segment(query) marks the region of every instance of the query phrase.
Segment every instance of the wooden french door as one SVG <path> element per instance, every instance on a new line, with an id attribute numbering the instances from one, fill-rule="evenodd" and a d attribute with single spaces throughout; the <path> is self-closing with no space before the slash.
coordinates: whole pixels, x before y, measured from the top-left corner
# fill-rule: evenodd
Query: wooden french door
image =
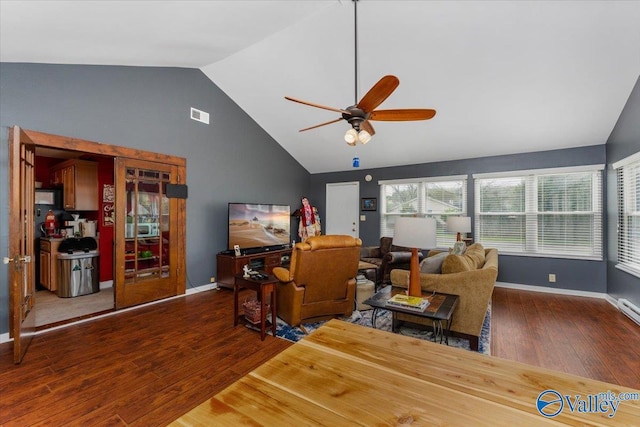
<path id="1" fill-rule="evenodd" d="M 23 133 L 19 127 L 15 126 L 10 130 L 9 139 L 9 168 L 10 172 L 9 183 L 9 211 L 11 215 L 9 223 L 9 243 L 9 257 L 4 259 L 5 263 L 10 264 L 8 275 L 10 287 L 10 331 L 13 338 L 14 354 L 14 363 L 20 363 L 24 357 L 35 332 L 36 305 L 35 300 L 34 216 L 33 210 L 35 190 L 34 174 L 35 156 L 35 146 L 29 137 Z"/>
<path id="2" fill-rule="evenodd" d="M 116 200 L 115 259 L 116 309 L 123 308 L 177 295 L 181 289 L 178 284 L 178 248 L 182 239 L 179 235 L 179 219 L 184 213 L 184 200 L 167 197 L 167 185 L 179 183 L 180 172 L 177 166 L 147 161 L 119 158 L 116 160 L 115 179 Z"/>

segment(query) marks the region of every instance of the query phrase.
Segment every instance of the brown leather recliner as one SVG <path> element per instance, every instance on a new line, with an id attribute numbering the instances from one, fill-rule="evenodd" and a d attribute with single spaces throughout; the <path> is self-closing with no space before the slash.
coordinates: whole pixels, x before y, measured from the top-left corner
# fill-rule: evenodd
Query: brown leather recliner
<path id="1" fill-rule="evenodd" d="M 279 281 L 277 285 L 277 315 L 293 327 L 305 322 L 322 320 L 343 315 L 350 315 L 354 308 L 356 285 L 355 277 L 357 273 L 362 242 L 359 238 L 346 235 L 323 235 L 308 238 L 305 242 L 296 244 L 291 257 L 290 269 L 279 267 L 273 268 L 273 273 Z"/>

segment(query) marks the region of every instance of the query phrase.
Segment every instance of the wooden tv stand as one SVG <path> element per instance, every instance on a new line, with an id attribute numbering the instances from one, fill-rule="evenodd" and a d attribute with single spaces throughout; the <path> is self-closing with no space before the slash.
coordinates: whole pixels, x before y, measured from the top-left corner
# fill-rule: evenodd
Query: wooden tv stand
<path id="1" fill-rule="evenodd" d="M 217 282 L 219 286 L 231 289 L 234 289 L 234 276 L 243 272 L 243 267 L 248 264 L 250 269 L 271 274 L 274 267 L 288 266 L 292 250 L 290 249 L 280 249 L 238 256 L 222 253 L 217 254 Z"/>

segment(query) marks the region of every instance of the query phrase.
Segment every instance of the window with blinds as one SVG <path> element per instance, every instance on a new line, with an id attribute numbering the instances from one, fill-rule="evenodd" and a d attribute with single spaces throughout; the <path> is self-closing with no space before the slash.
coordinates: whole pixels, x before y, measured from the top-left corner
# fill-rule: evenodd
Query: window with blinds
<path id="1" fill-rule="evenodd" d="M 393 236 L 396 218 L 404 216 L 433 217 L 436 221 L 437 239 L 437 247 L 449 247 L 453 245 L 457 234 L 447 230 L 446 221 L 449 216 L 466 216 L 467 212 L 466 198 L 467 176 L 448 176 L 450 177 L 420 178 L 405 180 L 380 181 L 380 199 L 379 206 L 381 214 L 381 236 Z"/>
<path id="2" fill-rule="evenodd" d="M 617 267 L 635 275 L 640 277 L 640 152 L 612 165 L 617 173 L 618 209 L 618 262 Z"/>
<path id="3" fill-rule="evenodd" d="M 475 201 L 475 240 L 488 247 L 497 247 L 502 253 L 525 254 L 544 256 L 595 259 L 602 259 L 602 165 L 595 166 L 474 175 Z"/>

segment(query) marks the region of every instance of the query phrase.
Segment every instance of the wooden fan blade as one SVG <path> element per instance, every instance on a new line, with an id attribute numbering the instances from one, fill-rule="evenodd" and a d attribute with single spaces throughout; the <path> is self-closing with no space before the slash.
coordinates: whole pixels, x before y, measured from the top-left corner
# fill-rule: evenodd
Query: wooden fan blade
<path id="1" fill-rule="evenodd" d="M 356 106 L 366 112 L 371 112 L 385 100 L 386 100 L 391 93 L 399 86 L 399 80 L 396 76 L 388 75 L 380 79 L 364 96 Z"/>
<path id="2" fill-rule="evenodd" d="M 343 119 L 342 117 L 337 119 L 323 123 L 299 130 L 299 132 L 301 132 L 317 128 L 323 126 L 341 121 Z"/>
<path id="3" fill-rule="evenodd" d="M 369 120 L 388 121 L 404 121 L 427 120 L 432 118 L 436 115 L 436 110 L 430 109 L 394 109 L 392 110 L 378 110 L 370 113 Z"/>
<path id="4" fill-rule="evenodd" d="M 326 106 L 294 98 L 286 96 L 285 95 L 285 99 L 295 102 L 314 107 L 324 109 L 331 111 L 337 112 L 350 115 L 353 114 L 349 111 L 345 110 Z"/>
<path id="5" fill-rule="evenodd" d="M 373 127 L 369 121 L 367 119 L 360 124 L 360 127 L 361 129 L 367 131 L 372 137 L 375 133 L 375 131 Z"/>

